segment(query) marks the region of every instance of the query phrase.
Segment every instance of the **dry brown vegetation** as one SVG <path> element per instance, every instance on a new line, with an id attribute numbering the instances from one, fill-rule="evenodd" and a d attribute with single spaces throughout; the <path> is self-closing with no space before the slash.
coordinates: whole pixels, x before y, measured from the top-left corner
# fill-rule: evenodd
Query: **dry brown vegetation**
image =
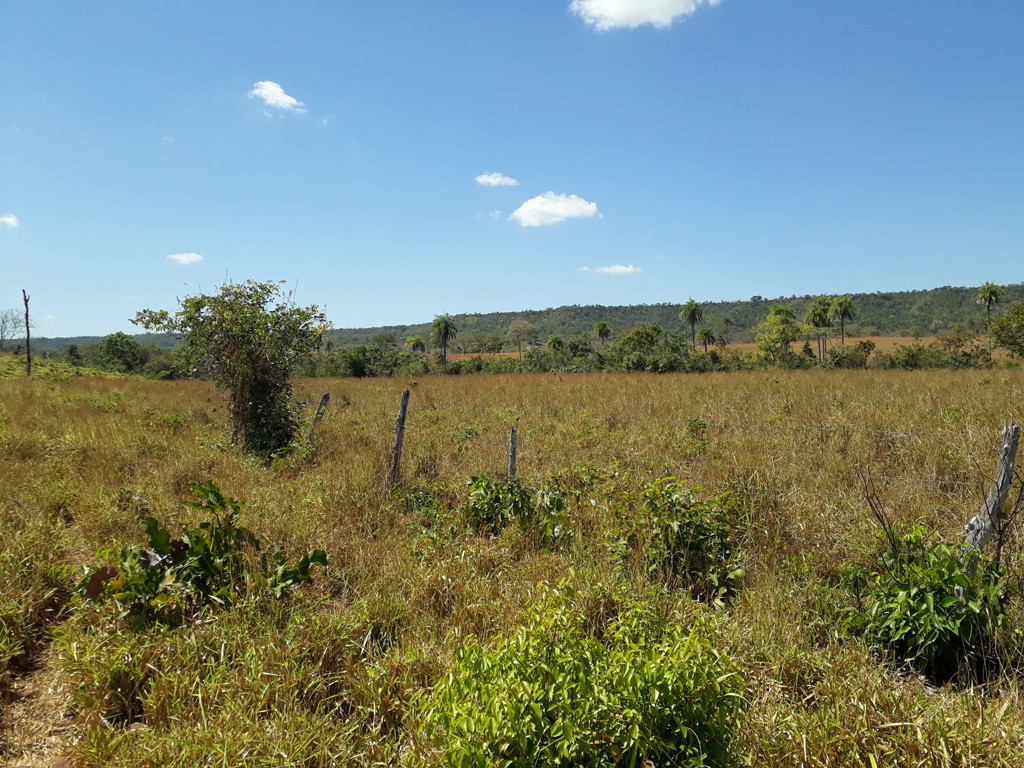
<path id="1" fill-rule="evenodd" d="M 81 739 L 67 746 L 76 766 L 401 764 L 435 760 L 418 735 L 417 692 L 433 685 L 446 669 L 455 637 L 495 638 L 517 627 L 540 582 L 647 584 L 643 575 L 621 570 L 608 554 L 619 516 L 637 508 L 640 487 L 669 472 L 715 493 L 730 489 L 743 504 L 746 575 L 728 604 L 706 610 L 718 642 L 742 667 L 748 699 L 737 733 L 737 763 L 760 766 L 837 765 L 1015 766 L 1024 762 L 1024 704 L 1016 664 L 987 686 L 938 687 L 884 663 L 861 640 L 842 632 L 841 615 L 849 600 L 838 581 L 844 561 L 869 561 L 882 546 L 863 496 L 863 472 L 900 525 L 925 524 L 937 539 L 955 540 L 983 500 L 1003 423 L 1024 420 L 1024 372 L 805 371 L 683 375 L 587 374 L 301 381 L 296 390 L 312 405 L 327 390 L 333 400 L 313 448 L 264 465 L 231 448 L 222 395 L 204 382 L 151 382 L 62 376 L 0 379 L 0 610 L 10 659 L 0 655 L 0 688 L 13 689 L 42 662 L 70 690 Z M 153 515 L 173 526 L 198 520 L 181 504 L 191 480 L 209 480 L 244 502 L 243 524 L 293 553 L 323 547 L 331 561 L 299 595 L 283 602 L 252 601 L 180 626 L 128 630 L 108 606 L 71 599 L 72 573 L 104 551 L 143 541 L 142 518 Z M 567 492 L 572 544 L 557 550 L 541 547 L 512 526 L 496 538 L 469 529 L 459 520 L 469 475 L 505 475 L 509 428 L 519 423 L 519 475 L 527 485 L 558 478 Z M 403 493 L 388 494 L 384 480 L 400 392 L 413 389 L 405 445 Z M 0 755 L 12 764 L 32 760 L 32 746 L 19 742 L 7 716 L 0 734 Z M 663 598 L 679 607 L 690 601 L 685 592 L 668 590 Z M 1020 605 L 1013 604 L 1010 617 L 1021 627 Z"/>

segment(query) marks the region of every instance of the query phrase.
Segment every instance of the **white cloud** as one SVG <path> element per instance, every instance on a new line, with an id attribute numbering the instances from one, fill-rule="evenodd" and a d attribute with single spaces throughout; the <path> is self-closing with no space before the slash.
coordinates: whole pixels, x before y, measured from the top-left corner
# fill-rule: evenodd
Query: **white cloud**
<path id="1" fill-rule="evenodd" d="M 247 94 L 250 99 L 261 99 L 267 108 L 305 113 L 307 110 L 304 104 L 286 93 L 280 85 L 272 81 L 261 81 L 256 83 L 251 91 Z"/>
<path id="2" fill-rule="evenodd" d="M 586 200 L 574 194 L 570 195 L 559 194 L 549 191 L 525 202 L 509 216 L 509 220 L 514 220 L 524 227 L 538 226 L 554 224 L 573 218 L 587 218 L 598 214 L 597 204 Z"/>
<path id="3" fill-rule="evenodd" d="M 499 172 L 490 172 L 476 176 L 475 181 L 484 186 L 516 186 L 520 183 L 516 179 L 506 176 Z"/>
<path id="4" fill-rule="evenodd" d="M 596 273 L 612 275 L 621 275 L 634 274 L 642 272 L 642 268 L 631 265 L 625 266 L 621 265 L 612 265 L 608 266 L 603 266 L 595 268 Z"/>
<path id="5" fill-rule="evenodd" d="M 703 5 L 715 6 L 722 0 L 571 0 L 570 10 L 583 19 L 586 23 L 600 31 L 623 27 L 632 29 L 645 24 L 650 24 L 656 27 L 669 27 L 677 18 L 689 16 Z"/>
<path id="6" fill-rule="evenodd" d="M 12 229 L 17 227 L 19 224 L 17 217 L 13 214 L 6 214 L 0 217 L 0 225 L 6 225 L 7 227 Z"/>
<path id="7" fill-rule="evenodd" d="M 203 261 L 204 257 L 198 253 L 191 252 L 187 253 L 170 254 L 166 257 L 169 259 L 175 261 L 183 265 L 187 265 Z"/>

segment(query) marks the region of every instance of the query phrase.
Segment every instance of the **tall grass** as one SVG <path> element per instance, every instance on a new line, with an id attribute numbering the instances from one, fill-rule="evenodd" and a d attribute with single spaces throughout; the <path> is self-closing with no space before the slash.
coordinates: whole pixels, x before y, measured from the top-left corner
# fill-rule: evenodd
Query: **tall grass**
<path id="1" fill-rule="evenodd" d="M 812 372 L 691 375 L 596 374 L 299 381 L 295 390 L 312 411 L 324 390 L 333 400 L 309 450 L 300 449 L 268 465 L 231 447 L 225 399 L 208 383 L 59 377 L 0 378 L 0 682 L 28 670 L 41 645 L 53 641 L 52 661 L 73 686 L 86 737 L 74 748 L 77 765 L 286 765 L 395 764 L 442 759 L 423 747 L 421 699 L 447 672 L 455 645 L 471 637 L 487 646 L 521 627 L 541 583 L 616 584 L 639 595 L 656 588 L 682 617 L 694 613 L 686 590 L 665 590 L 651 574 L 624 567 L 615 550 L 626 521 L 643 513 L 645 486 L 669 473 L 705 489 L 701 497 L 729 491 L 745 510 L 737 537 L 747 575 L 715 613 L 716 638 L 744 673 L 746 709 L 736 725 L 734 761 L 752 765 L 1017 765 L 1024 761 L 1024 719 L 1015 665 L 985 688 L 940 687 L 899 670 L 840 627 L 848 597 L 839 584 L 843 562 L 871 560 L 883 547 L 863 496 L 863 473 L 899 525 L 925 524 L 936 540 L 954 541 L 983 500 L 1003 422 L 1024 419 L 1024 375 L 1020 372 Z M 291 552 L 325 548 L 331 561 L 302 592 L 282 602 L 253 599 L 182 626 L 127 630 L 111 605 L 69 598 L 77 568 L 103 560 L 96 552 L 144 542 L 143 518 L 154 516 L 175 530 L 201 521 L 183 504 L 190 480 L 210 481 L 244 502 L 241 524 Z M 565 494 L 570 544 L 551 548 L 512 525 L 495 537 L 466 524 L 467 479 L 472 475 L 504 476 L 510 427 L 519 423 L 519 480 L 528 487 L 557 479 Z M 401 491 L 389 492 L 384 483 L 400 393 L 411 387 Z M 1011 571 L 1019 567 L 1015 539 L 1007 547 Z M 1011 603 L 1011 622 L 1021 626 L 1020 603 Z"/>

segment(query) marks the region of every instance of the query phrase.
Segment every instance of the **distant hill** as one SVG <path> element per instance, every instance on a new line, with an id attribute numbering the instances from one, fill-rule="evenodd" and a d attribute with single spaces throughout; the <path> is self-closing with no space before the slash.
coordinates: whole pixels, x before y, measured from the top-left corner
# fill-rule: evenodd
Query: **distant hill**
<path id="1" fill-rule="evenodd" d="M 984 330 L 985 308 L 975 302 L 978 287 L 944 287 L 928 290 L 862 294 L 851 294 L 857 314 L 846 326 L 848 336 L 924 336 L 948 330 L 953 323 L 964 323 L 980 332 Z M 453 315 L 458 335 L 455 343 L 493 333 L 505 340 L 508 327 L 514 320 L 525 320 L 538 328 L 535 340 L 543 341 L 554 334 L 567 338 L 591 331 L 598 321 L 608 322 L 614 338 L 633 325 L 655 323 L 665 329 L 680 332 L 689 328 L 677 317 L 681 302 L 628 306 L 573 305 L 541 310 Z M 773 304 L 789 304 L 800 318 L 815 295 L 768 298 L 756 296 L 746 301 L 701 303 L 705 325 L 719 332 L 726 317 L 732 321 L 731 333 L 735 341 L 753 341 L 753 327 L 764 319 Z M 393 334 L 400 345 L 410 335 L 429 336 L 430 322 L 416 324 L 333 330 L 332 339 L 337 346 L 366 345 L 377 334 Z M 992 308 L 995 315 L 1007 303 L 1024 300 L 1024 284 L 1006 285 L 1003 303 Z"/>
<path id="2" fill-rule="evenodd" d="M 32 347 L 37 350 L 58 351 L 72 344 L 82 347 L 97 343 L 104 337 L 98 336 L 56 337 L 38 337 L 32 336 Z M 133 335 L 135 340 L 144 345 L 154 345 L 162 349 L 171 349 L 177 345 L 179 338 L 172 334 L 145 333 Z M 11 346 L 23 342 L 24 338 L 16 339 Z"/>
<path id="3" fill-rule="evenodd" d="M 924 336 L 942 332 L 955 323 L 963 323 L 980 332 L 984 330 L 985 308 L 975 302 L 978 287 L 942 287 L 929 290 L 851 294 L 856 310 L 855 318 L 846 325 L 849 336 Z M 668 330 L 682 332 L 689 329 L 677 316 L 681 302 L 646 305 L 611 306 L 591 305 L 572 305 L 546 309 L 478 314 L 457 314 L 453 316 L 458 332 L 455 346 L 488 334 L 495 334 L 505 341 L 509 325 L 516 320 L 525 320 L 538 328 L 535 339 L 542 342 L 555 333 L 566 339 L 591 331 L 596 323 L 603 321 L 609 324 L 614 338 L 632 326 L 653 322 Z M 773 304 L 787 303 L 801 317 L 814 295 L 768 298 L 757 296 L 745 301 L 703 302 L 704 324 L 719 332 L 726 317 L 732 321 L 731 332 L 736 342 L 753 341 L 753 327 L 765 318 Z M 400 345 L 409 335 L 429 336 L 430 320 L 419 324 L 337 329 L 330 332 L 334 346 L 351 346 L 369 343 L 376 334 L 392 334 Z M 59 351 L 71 343 L 81 346 L 98 343 L 102 336 L 33 338 L 34 349 Z M 153 344 L 164 349 L 173 348 L 178 341 L 174 335 L 146 333 L 133 336 L 142 344 Z M 1006 303 L 1024 300 L 1024 284 L 1004 285 L 1005 294 L 1002 304 L 992 307 L 995 316 Z"/>

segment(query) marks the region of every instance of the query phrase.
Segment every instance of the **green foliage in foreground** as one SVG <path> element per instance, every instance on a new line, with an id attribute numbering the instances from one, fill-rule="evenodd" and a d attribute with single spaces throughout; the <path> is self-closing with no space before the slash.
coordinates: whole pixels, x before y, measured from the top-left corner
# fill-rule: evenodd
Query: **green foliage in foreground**
<path id="1" fill-rule="evenodd" d="M 689 766 L 726 764 L 730 757 L 732 739 L 743 704 L 743 684 L 729 657 L 713 647 L 707 628 L 699 621 L 686 627 L 679 615 L 661 615 L 656 609 L 657 600 L 622 596 L 611 614 L 587 609 L 587 600 L 564 583 L 557 589 L 544 589 L 519 630 L 488 648 L 473 638 L 457 648 L 452 668 L 422 703 L 423 727 L 447 766 L 469 768 L 551 765 L 582 766 L 641 766 L 647 761 L 657 765 Z"/>
<path id="2" fill-rule="evenodd" d="M 78 588 L 88 596 L 97 596 L 103 592 L 112 593 L 115 601 L 123 607 L 121 617 L 133 616 L 175 624 L 208 604 L 233 605 L 258 586 L 280 599 L 294 586 L 311 581 L 310 570 L 315 563 L 326 567 L 327 557 L 323 550 L 307 552 L 295 566 L 289 565 L 283 552 L 276 548 L 264 551 L 255 535 L 237 524 L 241 502 L 223 494 L 212 481 L 206 485 L 192 481 L 188 486 L 201 498 L 200 502 L 183 501 L 185 505 L 210 515 L 213 519 L 184 530 L 177 539 L 153 517 L 145 518 L 149 549 L 136 546 L 124 547 L 116 557 L 116 573 L 108 568 L 86 573 Z"/>
<path id="3" fill-rule="evenodd" d="M 896 540 L 896 546 L 883 554 L 873 568 L 868 570 L 848 563 L 844 578 L 853 589 L 856 605 L 850 612 L 849 626 L 893 659 L 919 670 L 934 680 L 945 682 L 954 678 L 973 681 L 987 677 L 999 668 L 998 637 L 1008 630 L 1005 577 L 1001 570 L 990 563 L 973 577 L 966 573 L 962 562 L 963 546 L 939 543 L 924 546 L 924 529 L 916 528 L 909 534 Z"/>

